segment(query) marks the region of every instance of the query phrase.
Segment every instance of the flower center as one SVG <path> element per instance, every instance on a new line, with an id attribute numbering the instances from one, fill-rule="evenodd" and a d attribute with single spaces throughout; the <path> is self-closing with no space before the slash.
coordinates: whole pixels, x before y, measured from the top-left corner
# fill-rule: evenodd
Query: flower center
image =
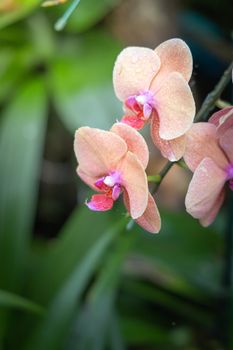
<path id="1" fill-rule="evenodd" d="M 120 173 L 116 171 L 112 172 L 110 172 L 109 175 L 102 177 L 95 182 L 95 186 L 98 188 L 109 197 L 113 199 L 114 201 L 117 200 L 120 195 L 122 191 L 121 182 Z"/>
<path id="2" fill-rule="evenodd" d="M 126 99 L 125 104 L 126 108 L 134 113 L 132 114 L 134 115 L 127 115 L 123 117 L 122 122 L 127 124 L 137 129 L 141 129 L 149 119 L 155 105 L 154 97 L 152 93 L 153 92 L 147 91 L 143 93 L 138 95 L 130 96 Z"/>
<path id="3" fill-rule="evenodd" d="M 154 97 L 152 93 L 153 92 L 147 91 L 141 94 L 128 97 L 125 103 L 126 107 L 131 110 L 141 118 L 145 120 L 147 120 L 150 118 L 152 111 L 154 107 Z"/>
<path id="4" fill-rule="evenodd" d="M 233 164 L 229 164 L 227 168 L 227 179 L 229 182 L 228 181 L 230 189 L 233 191 Z"/>

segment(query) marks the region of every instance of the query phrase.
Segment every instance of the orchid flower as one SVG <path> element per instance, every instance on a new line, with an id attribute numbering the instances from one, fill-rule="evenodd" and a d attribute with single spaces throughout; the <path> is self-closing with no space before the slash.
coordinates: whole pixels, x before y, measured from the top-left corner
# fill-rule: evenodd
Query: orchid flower
<path id="1" fill-rule="evenodd" d="M 230 189 L 233 190 L 233 106 L 215 113 L 210 119 L 208 123 L 197 123 L 193 125 L 191 129 L 187 134 L 187 144 L 184 159 L 189 168 L 194 172 L 194 174 L 189 186 L 185 201 L 187 211 L 194 217 L 200 219 L 202 226 L 208 226 L 213 222 L 224 201 L 227 184 Z"/>
<path id="2" fill-rule="evenodd" d="M 162 43 L 154 50 L 148 48 L 138 47 L 129 47 L 123 50 L 117 58 L 113 73 L 113 83 L 116 95 L 123 103 L 125 115 L 121 121 L 137 129 L 141 129 L 149 121 L 151 121 L 151 135 L 154 143 L 160 150 L 163 156 L 172 161 L 180 159 L 184 153 L 186 141 L 185 134 L 190 128 L 193 122 L 195 111 L 195 105 L 192 93 L 188 84 L 190 78 L 192 73 L 192 57 L 189 49 L 185 42 L 180 39 L 171 39 Z"/>
<path id="3" fill-rule="evenodd" d="M 105 211 L 111 209 L 114 203 L 119 197 L 122 192 L 125 204 L 131 216 L 140 225 L 149 232 L 156 233 L 160 230 L 161 222 L 158 210 L 154 200 L 148 190 L 148 184 L 145 170 L 148 164 L 149 154 L 147 146 L 142 136 L 135 130 L 129 126 L 122 123 L 117 123 L 112 126 L 111 131 L 106 131 L 88 127 L 82 127 L 77 130 L 75 135 L 74 148 L 78 163 L 77 173 L 83 181 L 98 193 L 93 195 L 90 201 L 85 202 L 89 209 L 96 211 Z"/>
<path id="4" fill-rule="evenodd" d="M 225 133 L 228 129 L 233 127 L 233 106 L 229 106 L 229 107 L 224 108 L 213 114 L 209 120 L 209 122 L 213 123 L 217 128 L 217 132 L 218 136 L 220 136 Z"/>

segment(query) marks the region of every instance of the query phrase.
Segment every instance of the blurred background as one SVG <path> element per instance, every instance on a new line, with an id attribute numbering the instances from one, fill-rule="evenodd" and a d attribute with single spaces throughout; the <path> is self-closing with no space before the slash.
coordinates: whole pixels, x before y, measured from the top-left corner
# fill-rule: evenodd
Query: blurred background
<path id="1" fill-rule="evenodd" d="M 162 0 L 82 0 L 62 32 L 55 32 L 54 25 L 73 1 L 49 8 L 42 8 L 39 0 L 0 0 L 0 7 L 0 251 L 0 349 L 9 350 L 148 350 L 212 350 L 233 349 L 233 313 L 228 292 L 231 269 L 225 239 L 231 213 L 226 205 L 211 228 L 204 229 L 184 211 L 184 199 L 191 173 L 175 165 L 163 182 L 156 197 L 162 215 L 162 231 L 157 235 L 151 235 L 138 227 L 130 224 L 120 203 L 111 212 L 97 213 L 89 211 L 83 204 L 91 192 L 76 176 L 76 162 L 73 150 L 74 130 L 83 125 L 108 129 L 122 114 L 121 106 L 115 97 L 112 86 L 112 68 L 117 55 L 123 47 L 131 45 L 155 47 L 161 42 L 173 37 L 181 37 L 190 46 L 194 60 L 194 72 L 190 83 L 198 108 L 208 92 L 213 88 L 232 58 L 233 14 L 233 2 L 229 0 Z M 165 162 L 151 144 L 151 158 L 147 174 L 157 174 Z M 232 89 L 231 83 L 222 97 L 231 103 Z"/>

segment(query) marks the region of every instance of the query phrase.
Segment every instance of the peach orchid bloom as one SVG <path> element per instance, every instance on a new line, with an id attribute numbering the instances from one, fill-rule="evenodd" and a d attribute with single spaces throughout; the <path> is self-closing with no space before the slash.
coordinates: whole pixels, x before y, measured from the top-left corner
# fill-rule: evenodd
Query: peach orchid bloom
<path id="1" fill-rule="evenodd" d="M 209 120 L 209 122 L 213 123 L 217 128 L 217 132 L 218 136 L 221 136 L 226 131 L 230 128 L 233 127 L 233 106 L 229 106 L 229 107 L 224 108 L 213 114 Z"/>
<path id="2" fill-rule="evenodd" d="M 123 50 L 117 57 L 113 73 L 113 83 L 116 95 L 123 103 L 125 115 L 121 121 L 137 129 L 141 129 L 150 119 L 151 123 L 151 135 L 154 143 L 160 150 L 163 156 L 172 161 L 178 160 L 183 156 L 186 142 L 185 135 L 192 125 L 195 114 L 195 105 L 192 93 L 188 84 L 192 73 L 192 55 L 186 43 L 180 39 L 171 39 L 162 43 L 154 50 L 148 48 L 138 47 L 129 47 Z"/>
<path id="3" fill-rule="evenodd" d="M 115 123 L 109 132 L 98 129 L 87 127 L 82 127 L 77 130 L 75 135 L 74 148 L 78 163 L 77 173 L 83 181 L 93 189 L 99 193 L 92 196 L 90 201 L 85 203 L 89 209 L 96 211 L 105 211 L 111 209 L 114 203 L 119 197 L 122 192 L 125 204 L 132 218 L 146 230 L 152 233 L 156 233 L 160 230 L 161 222 L 158 210 L 154 200 L 148 190 L 148 184 L 145 169 L 147 166 L 149 158 L 149 154 L 147 146 L 142 136 L 135 130 L 129 126 L 122 123 Z"/>
<path id="4" fill-rule="evenodd" d="M 185 201 L 186 209 L 194 218 L 198 218 L 203 226 L 207 226 L 212 223 L 221 207 L 225 197 L 226 187 L 226 183 L 232 191 L 233 189 L 233 107 L 231 107 L 231 115 L 229 109 L 222 110 L 214 114 L 210 119 L 208 123 L 195 123 L 187 134 L 187 144 L 184 159 L 188 166 L 194 173 L 194 174 L 189 186 Z"/>

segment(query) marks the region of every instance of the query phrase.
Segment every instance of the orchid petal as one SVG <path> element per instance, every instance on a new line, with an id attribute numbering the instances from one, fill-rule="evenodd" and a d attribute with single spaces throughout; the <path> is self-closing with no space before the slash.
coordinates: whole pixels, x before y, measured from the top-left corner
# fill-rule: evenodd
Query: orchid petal
<path id="1" fill-rule="evenodd" d="M 193 64 L 192 55 L 190 50 L 186 43 L 182 39 L 174 38 L 166 41 L 160 44 L 155 50 L 155 52 L 159 57 L 161 61 L 161 67 L 156 79 L 161 80 L 165 78 L 169 73 L 176 71 L 183 75 L 184 79 L 188 82 L 190 78 L 192 73 Z"/>
<path id="2" fill-rule="evenodd" d="M 150 193 L 149 192 L 148 199 L 148 204 L 146 209 L 142 216 L 137 219 L 136 218 L 136 223 L 139 225 L 147 231 L 151 233 L 157 233 L 160 231 L 161 227 L 161 220 L 159 212 L 156 204 L 154 199 Z"/>
<path id="3" fill-rule="evenodd" d="M 151 136 L 153 141 L 155 145 L 160 151 L 163 156 L 171 161 L 176 161 L 180 159 L 184 154 L 186 145 L 186 136 L 184 135 L 174 139 L 167 141 L 169 140 L 164 140 L 160 138 L 159 133 L 159 120 L 158 116 L 156 112 L 154 112 L 152 116 L 151 123 Z"/>
<path id="4" fill-rule="evenodd" d="M 211 158 L 204 158 L 196 169 L 194 173 L 193 177 L 189 185 L 188 191 L 186 196 L 185 203 L 187 212 L 191 214 L 194 217 L 200 219 L 205 218 L 210 212 L 213 207 L 217 205 L 217 201 L 225 183 L 226 179 L 226 172 L 221 169 Z"/>
<path id="5" fill-rule="evenodd" d="M 148 164 L 149 158 L 149 153 L 147 145 L 143 137 L 133 128 L 125 124 L 121 123 L 115 123 L 110 130 L 120 136 L 126 143 L 129 151 L 130 151 L 136 155 L 137 157 L 141 162 L 144 168 L 146 168 Z"/>
<path id="6" fill-rule="evenodd" d="M 200 223 L 205 227 L 209 226 L 215 219 L 222 205 L 225 198 L 225 192 L 226 191 L 222 190 L 219 195 L 219 196 L 215 202 L 214 205 L 206 215 L 200 219 Z"/>
<path id="7" fill-rule="evenodd" d="M 148 203 L 145 211 L 142 216 L 135 220 L 137 224 L 141 226 L 142 228 L 151 233 L 157 233 L 160 231 L 161 227 L 161 220 L 159 212 L 156 204 L 154 200 L 154 199 L 150 193 L 148 193 Z M 128 196 L 126 192 L 125 192 L 123 197 L 124 203 L 128 211 L 130 212 L 130 205 Z"/>
<path id="8" fill-rule="evenodd" d="M 225 133 L 229 128 L 233 128 L 233 107 L 231 106 L 232 107 L 227 107 L 213 114 L 209 120 L 208 121 L 208 122 L 212 123 L 217 126 L 217 134 L 219 137 Z"/>
<path id="9" fill-rule="evenodd" d="M 195 170 L 203 159 L 207 157 L 213 158 L 216 161 L 214 162 L 220 166 L 218 167 L 224 168 L 228 162 L 223 152 L 219 146 L 218 141 L 216 134 L 216 126 L 210 123 L 201 122 L 193 124 L 192 128 L 187 132 L 186 137 L 186 147 L 184 157 L 184 159 L 191 171 Z"/>
<path id="10" fill-rule="evenodd" d="M 219 142 L 222 149 L 223 149 L 231 164 L 233 164 L 233 128 L 232 128 L 230 129 L 229 129 L 220 137 Z"/>
<path id="11" fill-rule="evenodd" d="M 144 212 L 147 206 L 148 198 L 148 187 L 146 174 L 144 169 L 141 163 L 136 156 L 132 153 L 128 151 L 119 169 L 121 173 L 121 184 L 127 192 L 129 198 L 130 208 L 130 214 L 133 219 L 136 219 L 141 216 Z"/>
<path id="12" fill-rule="evenodd" d="M 180 73 L 174 72 L 169 74 L 165 80 L 164 79 L 159 87 L 156 81 L 152 84 L 151 89 L 155 95 L 155 107 L 160 119 L 160 126 L 159 133 L 161 138 L 166 140 L 170 140 L 181 136 L 191 128 L 195 114 L 195 105 L 192 93 L 189 86 L 187 82 Z"/>
<path id="13" fill-rule="evenodd" d="M 123 139 L 114 133 L 97 129 L 86 127 L 80 127 L 76 132 L 75 137 L 74 148 L 75 152 L 79 165 L 80 169 L 86 174 L 90 176 L 96 177 L 100 177 L 108 173 L 109 171 L 114 170 L 119 162 L 126 153 L 127 151 L 127 146 Z"/>
<path id="14" fill-rule="evenodd" d="M 96 194 L 92 196 L 90 201 L 85 203 L 88 207 L 90 209 L 94 211 L 106 211 L 112 209 L 113 205 L 114 202 L 112 198 L 109 197 L 104 194 Z"/>
<path id="15" fill-rule="evenodd" d="M 123 101 L 130 96 L 138 94 L 148 89 L 151 81 L 158 71 L 160 67 L 160 60 L 157 55 L 152 49 L 140 47 L 128 47 L 121 52 L 117 58 L 115 64 L 113 72 L 113 83 L 116 95 L 121 101 Z"/>
<path id="16" fill-rule="evenodd" d="M 233 115 L 233 107 L 231 106 L 222 109 L 216 112 L 209 118 L 208 122 L 212 123 L 213 124 L 217 127 L 218 127 L 223 124 L 228 117 Z"/>
<path id="17" fill-rule="evenodd" d="M 96 177 L 90 176 L 84 172 L 82 170 L 79 165 L 77 168 L 77 173 L 79 177 L 80 177 L 82 181 L 86 183 L 89 187 L 96 191 L 99 191 L 99 188 L 95 186 L 95 182 L 99 179 Z"/>

